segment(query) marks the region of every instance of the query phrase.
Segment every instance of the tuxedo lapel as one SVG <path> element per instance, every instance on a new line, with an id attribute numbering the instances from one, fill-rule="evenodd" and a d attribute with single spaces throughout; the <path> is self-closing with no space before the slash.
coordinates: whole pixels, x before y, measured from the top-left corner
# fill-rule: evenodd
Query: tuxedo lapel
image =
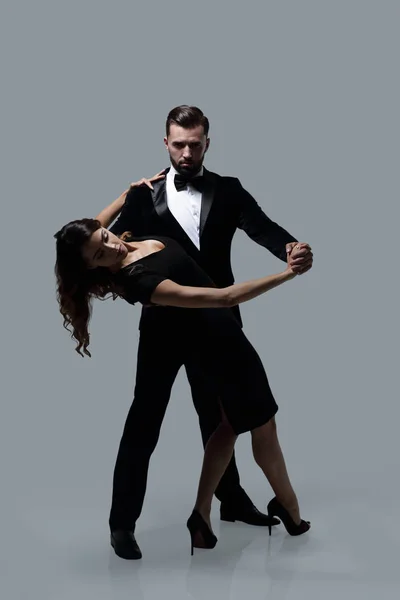
<path id="1" fill-rule="evenodd" d="M 159 217 L 168 221 L 171 214 L 168 208 L 166 197 L 166 182 L 165 178 L 157 182 L 153 183 L 153 189 L 151 191 L 154 207 Z"/>
<path id="2" fill-rule="evenodd" d="M 202 234 L 207 221 L 208 216 L 211 209 L 214 198 L 215 192 L 215 183 L 214 179 L 212 175 L 209 171 L 204 168 L 203 172 L 204 178 L 204 187 L 202 196 L 202 200 L 200 220 L 200 238 Z"/>
<path id="3" fill-rule="evenodd" d="M 192 250 L 195 249 L 198 253 L 198 249 L 170 211 L 168 207 L 166 195 L 166 179 L 164 178 L 163 180 L 153 183 L 153 189 L 151 193 L 155 210 L 159 216 L 168 227 L 168 229 L 171 233 L 171 237 L 179 241 L 185 246 L 189 244 Z"/>

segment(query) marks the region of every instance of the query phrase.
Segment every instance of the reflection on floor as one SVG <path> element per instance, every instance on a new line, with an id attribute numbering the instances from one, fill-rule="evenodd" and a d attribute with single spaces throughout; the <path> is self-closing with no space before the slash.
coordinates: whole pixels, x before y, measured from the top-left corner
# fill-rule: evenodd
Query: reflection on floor
<path id="1" fill-rule="evenodd" d="M 101 494 L 88 488 L 79 495 L 76 490 L 41 488 L 7 506 L 8 524 L 2 532 L 2 586 L 4 600 L 31 598 L 46 600 L 134 599 L 139 600 L 187 599 L 200 600 L 287 600 L 298 599 L 339 600 L 398 599 L 400 595 L 400 532 L 394 504 L 381 504 L 382 512 L 376 513 L 375 508 L 379 490 L 370 495 L 360 492 L 363 483 L 359 479 L 356 484 L 349 481 L 342 493 L 326 485 L 318 491 L 318 486 L 301 493 L 304 517 L 312 521 L 312 529 L 307 534 L 293 539 L 287 535 L 282 525 L 275 527 L 270 539 L 267 530 L 238 523 L 223 523 L 218 520 L 218 501 L 213 508 L 214 531 L 220 540 L 214 550 L 197 550 L 191 558 L 189 536 L 185 526 L 186 515 L 191 507 L 191 501 L 182 490 L 175 502 L 161 505 L 153 490 L 136 533 L 143 555 L 142 561 L 124 561 L 115 556 L 108 542 L 108 533 L 104 516 L 107 510 L 105 487 Z M 101 498 L 101 503 L 93 506 L 93 498 Z"/>

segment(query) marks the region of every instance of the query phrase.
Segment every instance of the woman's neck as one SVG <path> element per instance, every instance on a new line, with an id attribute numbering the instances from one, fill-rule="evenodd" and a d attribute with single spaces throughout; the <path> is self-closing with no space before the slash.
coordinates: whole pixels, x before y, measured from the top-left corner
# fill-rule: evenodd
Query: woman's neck
<path id="1" fill-rule="evenodd" d="M 115 273 L 135 260 L 135 254 L 139 252 L 142 242 L 130 242 L 122 241 L 122 244 L 127 248 L 128 252 L 127 254 L 121 262 L 113 266 L 109 267 L 109 270 L 113 273 Z"/>

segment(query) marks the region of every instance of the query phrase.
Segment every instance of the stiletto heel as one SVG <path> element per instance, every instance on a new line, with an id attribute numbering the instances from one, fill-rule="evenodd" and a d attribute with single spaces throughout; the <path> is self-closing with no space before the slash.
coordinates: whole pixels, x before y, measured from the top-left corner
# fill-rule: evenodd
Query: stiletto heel
<path id="1" fill-rule="evenodd" d="M 288 512 L 279 502 L 275 497 L 269 502 L 268 507 L 268 515 L 272 517 L 272 516 L 276 516 L 281 519 L 288 533 L 292 536 L 296 536 L 301 535 L 307 532 L 310 528 L 310 522 L 308 521 L 301 520 L 301 523 L 297 525 L 292 518 Z M 270 536 L 271 534 L 271 527 L 270 529 Z"/>
<path id="2" fill-rule="evenodd" d="M 194 509 L 192 513 L 187 522 L 187 526 L 189 530 L 191 539 L 191 555 L 193 556 L 194 551 L 194 547 L 210 549 L 214 548 L 218 540 L 216 536 L 212 532 L 205 521 L 198 511 Z M 196 544 L 196 534 L 201 534 L 203 545 Z"/>
<path id="3" fill-rule="evenodd" d="M 271 521 L 268 525 L 269 535 L 270 537 L 272 534 L 272 528 Z M 270 521 L 273 516 L 270 511 L 269 508 L 269 504 L 267 510 L 267 511 Z"/>

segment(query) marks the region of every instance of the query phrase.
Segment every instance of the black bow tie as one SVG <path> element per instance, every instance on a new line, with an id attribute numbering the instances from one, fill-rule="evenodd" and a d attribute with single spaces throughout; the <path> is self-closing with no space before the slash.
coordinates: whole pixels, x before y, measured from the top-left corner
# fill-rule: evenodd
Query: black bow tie
<path id="1" fill-rule="evenodd" d="M 175 186 L 177 191 L 181 191 L 186 188 L 189 183 L 199 191 L 202 192 L 204 188 L 204 176 L 199 176 L 192 178 L 186 177 L 180 174 L 175 174 L 174 181 Z"/>

